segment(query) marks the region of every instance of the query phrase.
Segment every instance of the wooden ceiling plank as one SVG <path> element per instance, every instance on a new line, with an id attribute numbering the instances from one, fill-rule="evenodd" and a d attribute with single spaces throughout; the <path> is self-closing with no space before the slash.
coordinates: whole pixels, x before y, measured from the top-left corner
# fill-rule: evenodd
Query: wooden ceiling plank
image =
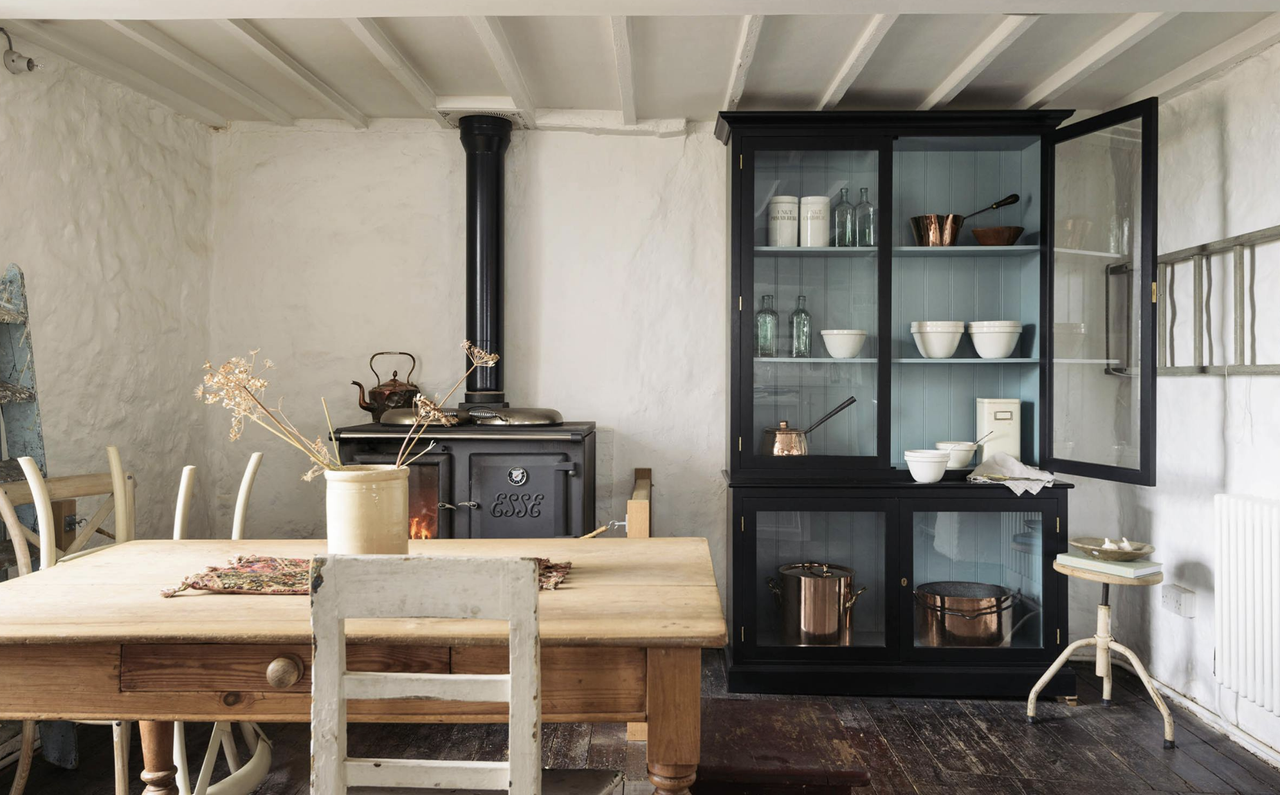
<path id="1" fill-rule="evenodd" d="M 225 127 L 228 121 L 224 116 L 128 67 L 109 59 L 39 22 L 10 20 L 4 24 L 10 32 L 102 76 L 150 97 L 177 112 L 214 127 Z"/>
<path id="2" fill-rule="evenodd" d="M 536 126 L 536 114 L 532 99 L 509 42 L 500 22 L 496 17 L 472 16 L 469 20 L 491 59 L 501 81 L 509 93 L 525 126 L 531 130 Z"/>
<path id="3" fill-rule="evenodd" d="M 1165 75 L 1138 89 L 1115 103 L 1115 108 L 1155 96 L 1164 101 L 1184 93 L 1198 83 L 1275 44 L 1280 43 L 1280 13 L 1275 13 L 1263 19 L 1246 30 L 1187 62 Z"/>
<path id="4" fill-rule="evenodd" d="M 234 36 L 266 62 L 291 79 L 341 116 L 354 127 L 365 129 L 368 125 L 367 117 L 317 76 L 274 43 L 248 21 L 243 19 L 218 20 L 219 25 Z"/>
<path id="5" fill-rule="evenodd" d="M 898 18 L 898 14 L 876 14 L 856 41 L 849 55 L 832 81 L 827 88 L 817 106 L 817 110 L 832 110 L 843 98 L 853 83 L 864 68 L 890 28 Z"/>
<path id="6" fill-rule="evenodd" d="M 287 111 L 258 92 L 173 39 L 149 22 L 106 20 L 105 24 L 173 64 L 278 124 L 289 126 L 294 123 L 294 119 Z"/>
<path id="7" fill-rule="evenodd" d="M 998 27 L 967 55 L 964 59 L 919 106 L 917 110 L 929 110 L 946 106 L 977 77 L 1003 52 L 1039 18 L 1029 15 L 1010 15 L 1005 17 Z"/>
<path id="8" fill-rule="evenodd" d="M 629 17 L 623 16 L 610 17 L 613 48 L 615 59 L 623 123 L 627 125 L 636 125 L 637 118 Z"/>
<path id="9" fill-rule="evenodd" d="M 428 114 L 431 118 L 443 127 L 449 126 L 438 108 L 438 96 L 418 71 L 388 37 L 375 20 L 366 18 L 349 18 L 344 21 L 360 41 Z"/>
<path id="10" fill-rule="evenodd" d="M 754 58 L 764 19 L 763 15 L 750 15 L 743 18 L 732 71 L 723 106 L 724 111 L 732 111 L 736 109 L 744 92 L 747 74 Z"/>
<path id="11" fill-rule="evenodd" d="M 1146 12 L 1133 14 L 1042 83 L 1034 88 L 1013 106 L 1017 109 L 1036 109 L 1046 105 L 1082 81 L 1095 71 L 1118 56 L 1168 22 L 1177 15 L 1172 13 Z"/>

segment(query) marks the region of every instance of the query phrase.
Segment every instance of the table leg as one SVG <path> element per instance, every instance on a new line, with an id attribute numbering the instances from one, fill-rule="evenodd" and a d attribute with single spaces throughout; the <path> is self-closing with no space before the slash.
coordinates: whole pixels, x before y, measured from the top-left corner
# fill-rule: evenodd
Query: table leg
<path id="1" fill-rule="evenodd" d="M 655 789 L 655 795 L 684 795 L 695 780 L 700 751 L 701 685 L 701 650 L 697 648 L 653 648 L 648 651 L 646 675 L 648 730 L 647 755 L 649 778 Z"/>
<path id="2" fill-rule="evenodd" d="M 174 725 L 172 721 L 139 721 L 138 725 L 142 746 L 144 765 L 144 770 L 140 777 L 145 784 L 144 795 L 178 795 L 179 791 L 175 783 L 176 771 L 173 759 Z"/>

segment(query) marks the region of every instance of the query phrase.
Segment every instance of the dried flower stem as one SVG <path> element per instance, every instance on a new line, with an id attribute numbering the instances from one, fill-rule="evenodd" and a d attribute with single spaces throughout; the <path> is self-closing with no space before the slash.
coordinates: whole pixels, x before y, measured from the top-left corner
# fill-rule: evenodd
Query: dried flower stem
<path id="1" fill-rule="evenodd" d="M 411 451 L 429 428 L 429 424 L 415 414 L 415 421 L 407 433 L 397 456 L 396 463 L 397 467 L 406 466 L 416 460 L 421 454 L 408 461 L 403 460 L 407 451 Z M 472 365 L 439 402 L 442 407 L 478 366 L 474 361 Z M 415 429 L 419 428 L 421 424 L 421 429 L 414 434 Z"/>
<path id="2" fill-rule="evenodd" d="M 330 439 L 333 446 L 334 454 L 334 460 L 338 462 L 340 467 L 341 461 L 339 454 L 336 437 L 327 405 L 326 399 L 322 396 L 321 401 L 325 415 L 326 423 L 330 433 Z"/>

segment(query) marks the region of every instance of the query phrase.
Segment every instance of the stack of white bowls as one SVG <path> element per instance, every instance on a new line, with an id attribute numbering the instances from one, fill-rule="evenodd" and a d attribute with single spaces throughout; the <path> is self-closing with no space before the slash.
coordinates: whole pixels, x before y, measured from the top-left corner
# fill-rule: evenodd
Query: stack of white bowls
<path id="1" fill-rule="evenodd" d="M 915 481 L 921 483 L 932 483 L 940 481 L 947 470 L 950 454 L 947 450 L 908 450 L 903 453 L 910 472 Z"/>
<path id="2" fill-rule="evenodd" d="M 984 359 L 995 359 L 1008 358 L 1015 350 L 1023 328 L 1019 321 L 1001 321 L 973 321 L 968 324 L 970 337 L 979 356 Z"/>
<path id="3" fill-rule="evenodd" d="M 943 359 L 951 357 L 956 351 L 965 328 L 964 321 L 916 321 L 911 323 L 910 329 L 919 351 L 924 358 L 935 359 Z"/>

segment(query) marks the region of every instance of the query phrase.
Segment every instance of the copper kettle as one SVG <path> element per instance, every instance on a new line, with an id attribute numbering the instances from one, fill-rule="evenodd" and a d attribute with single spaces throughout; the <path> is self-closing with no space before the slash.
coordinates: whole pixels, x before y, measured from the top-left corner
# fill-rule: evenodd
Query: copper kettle
<path id="1" fill-rule="evenodd" d="M 386 410 L 400 408 L 412 408 L 414 399 L 420 394 L 419 388 L 410 381 L 413 371 L 416 367 L 416 359 L 412 354 L 405 352 L 383 351 L 372 355 L 369 361 L 369 366 L 375 377 L 376 386 L 369 389 L 367 400 L 365 387 L 358 381 L 350 382 L 359 388 L 359 407 L 372 413 L 373 422 L 379 422 Z M 398 380 L 398 370 L 394 370 L 390 380 L 382 382 L 373 364 L 377 357 L 386 355 L 398 355 L 409 356 L 412 365 L 404 381 Z"/>
<path id="2" fill-rule="evenodd" d="M 762 443 L 760 449 L 760 455 L 780 457 L 808 455 L 807 435 L 837 414 L 856 402 L 856 397 L 850 396 L 849 398 L 814 423 L 807 429 L 792 428 L 787 421 L 781 421 L 777 427 L 766 428 L 763 433 Z"/>

